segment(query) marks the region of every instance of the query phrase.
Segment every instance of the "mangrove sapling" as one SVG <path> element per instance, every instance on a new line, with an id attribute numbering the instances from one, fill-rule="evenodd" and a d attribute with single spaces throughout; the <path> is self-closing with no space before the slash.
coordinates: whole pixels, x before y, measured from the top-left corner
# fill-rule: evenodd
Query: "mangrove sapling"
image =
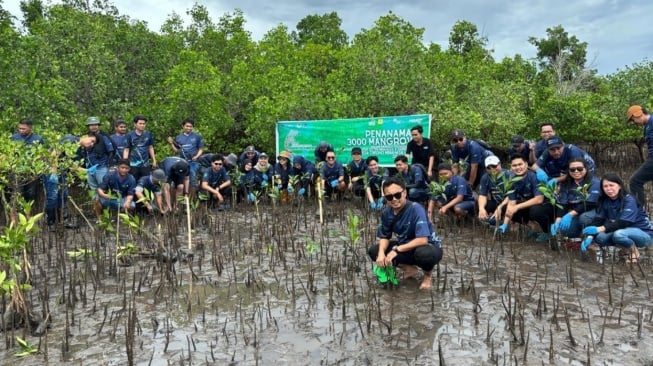
<path id="1" fill-rule="evenodd" d="M 24 324 L 29 324 L 30 316 L 30 311 L 27 307 L 23 292 L 31 289 L 30 270 L 31 266 L 27 254 L 30 249 L 30 241 L 40 230 L 36 224 L 43 216 L 42 212 L 29 218 L 18 212 L 16 221 L 9 224 L 0 235 L 0 261 L 10 272 L 0 271 L 0 295 L 9 297 L 9 304 L 6 308 L 3 317 L 4 329 L 12 329 Z"/>

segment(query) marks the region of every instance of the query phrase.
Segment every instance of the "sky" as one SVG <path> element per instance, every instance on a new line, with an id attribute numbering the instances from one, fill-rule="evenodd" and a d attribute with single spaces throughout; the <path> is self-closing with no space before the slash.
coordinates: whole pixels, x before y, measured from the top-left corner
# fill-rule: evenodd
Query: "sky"
<path id="1" fill-rule="evenodd" d="M 245 27 L 258 42 L 268 31 L 283 23 L 291 32 L 300 20 L 309 15 L 321 15 L 335 11 L 342 20 L 342 28 L 349 36 L 350 40 L 363 29 L 370 29 L 378 19 L 391 11 L 415 27 L 424 28 L 424 44 L 436 43 L 446 50 L 451 29 L 457 21 L 464 20 L 474 23 L 482 36 L 488 39 L 488 48 L 494 50 L 493 55 L 496 61 L 519 54 L 528 59 L 535 58 L 536 48 L 528 42 L 528 37 L 547 38 L 546 29 L 561 25 L 569 34 L 588 44 L 586 66 L 597 70 L 600 75 L 610 74 L 634 64 L 653 60 L 653 29 L 649 23 L 653 12 L 653 0 L 536 0 L 532 1 L 516 0 L 460 0 L 454 1 L 432 0 L 251 0 L 206 0 L 198 3 L 205 5 L 214 23 L 225 13 L 231 13 L 236 9 L 241 9 L 246 20 Z M 161 25 L 173 12 L 188 20 L 186 13 L 192 6 L 193 2 L 177 0 L 113 0 L 121 15 L 147 22 L 151 30 L 159 31 Z M 3 8 L 19 18 L 19 0 L 0 0 Z"/>

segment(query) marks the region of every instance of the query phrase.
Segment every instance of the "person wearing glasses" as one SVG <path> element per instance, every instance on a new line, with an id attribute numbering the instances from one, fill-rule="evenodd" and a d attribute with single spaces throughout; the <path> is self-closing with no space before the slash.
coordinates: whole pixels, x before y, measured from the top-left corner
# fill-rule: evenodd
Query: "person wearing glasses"
<path id="1" fill-rule="evenodd" d="M 315 164 L 318 164 L 326 161 L 326 157 L 330 152 L 334 152 L 334 149 L 332 145 L 325 141 L 321 141 L 318 145 L 314 150 Z"/>
<path id="2" fill-rule="evenodd" d="M 503 212 L 508 202 L 506 198 L 507 188 L 512 177 L 512 171 L 503 171 L 499 158 L 495 156 L 490 156 L 485 159 L 484 164 L 486 168 L 486 174 L 482 177 L 479 185 L 478 206 L 479 212 L 478 217 L 481 222 L 495 227 L 497 222 L 501 222 L 503 216 Z"/>
<path id="3" fill-rule="evenodd" d="M 546 140 L 557 135 L 554 126 L 553 122 L 545 122 L 540 125 L 540 140 L 536 141 L 537 142 L 531 141 L 530 144 L 530 153 L 528 161 L 532 164 L 541 156 L 543 152 L 547 150 Z"/>
<path id="4" fill-rule="evenodd" d="M 547 242 L 550 238 L 548 233 L 544 231 L 549 229 L 553 219 L 553 205 L 549 202 L 545 202 L 545 198 L 542 193 L 538 188 L 539 184 L 535 173 L 529 170 L 527 162 L 523 156 L 516 155 L 511 157 L 511 170 L 515 177 L 520 179 L 514 181 L 512 188 L 507 195 L 508 202 L 502 224 L 496 228 L 497 232 L 505 233 L 508 229 L 509 222 L 513 222 L 526 225 L 532 222 L 532 230 L 528 232 L 530 236 L 534 236 L 538 242 Z"/>
<path id="5" fill-rule="evenodd" d="M 633 174 L 630 179 L 629 187 L 631 192 L 642 206 L 646 205 L 646 195 L 644 191 L 644 185 L 646 182 L 653 181 L 653 117 L 644 107 L 637 105 L 631 105 L 627 112 L 627 120 L 632 122 L 639 127 L 644 127 L 643 136 L 647 144 L 647 158 L 637 170 Z"/>
<path id="6" fill-rule="evenodd" d="M 326 197 L 331 198 L 335 192 L 339 197 L 346 190 L 347 186 L 345 178 L 344 168 L 342 164 L 336 161 L 336 154 L 332 151 L 328 151 L 325 157 L 325 162 L 320 169 L 321 188 L 325 193 Z"/>
<path id="7" fill-rule="evenodd" d="M 457 129 L 452 132 L 452 138 L 451 155 L 453 163 L 464 164 L 465 168 L 465 177 L 474 190 L 480 182 L 481 177 L 485 173 L 484 160 L 487 157 L 495 154 L 481 145 L 478 141 L 468 139 L 463 130 Z"/>
<path id="8" fill-rule="evenodd" d="M 600 180 L 592 175 L 587 168 L 587 162 L 582 158 L 574 158 L 569 162 L 568 173 L 568 179 L 560 185 L 559 195 L 558 193 L 555 222 L 551 226 L 551 235 L 555 235 L 559 231 L 564 237 L 575 238 L 580 236 L 582 228 L 589 224 L 593 219 L 595 215 L 595 210 L 600 192 Z"/>
<path id="9" fill-rule="evenodd" d="M 202 175 L 200 187 L 202 191 L 199 195 L 200 199 L 208 202 L 209 204 L 217 201 L 219 210 L 226 208 L 225 197 L 231 197 L 231 181 L 226 169 L 223 167 L 223 156 L 220 154 L 214 154 L 211 160 L 211 168 L 204 171 L 203 175 Z"/>
<path id="10" fill-rule="evenodd" d="M 444 196 L 438 197 L 432 196 L 428 204 L 428 214 L 429 220 L 431 220 L 433 211 L 437 207 L 437 214 L 442 217 L 448 213 L 452 213 L 457 218 L 461 219 L 469 215 L 473 215 L 475 210 L 476 203 L 472 193 L 472 189 L 468 183 L 462 176 L 454 175 L 451 164 L 445 163 L 438 164 L 438 172 L 441 182 L 446 182 Z"/>
<path id="11" fill-rule="evenodd" d="M 537 159 L 536 163 L 531 166 L 531 169 L 536 172 L 537 177 L 540 182 L 550 185 L 564 182 L 567 178 L 567 174 L 566 170 L 571 160 L 577 158 L 583 158 L 586 162 L 587 169 L 592 173 L 596 175 L 596 169 L 594 160 L 588 153 L 574 145 L 570 144 L 565 144 L 560 137 L 554 136 L 546 140 L 547 150 Z"/>
<path id="12" fill-rule="evenodd" d="M 420 269 L 424 272 L 419 288 L 426 291 L 432 287 L 432 271 L 436 264 L 440 262 L 443 254 L 441 241 L 436 232 L 423 207 L 419 204 L 408 200 L 405 183 L 399 177 L 390 177 L 382 183 L 382 191 L 387 204 L 381 215 L 381 222 L 377 231 L 377 243 L 368 249 L 368 255 L 379 267 L 398 266 L 403 272 L 403 279 L 417 277 Z M 396 237 L 393 241 L 392 236 Z"/>

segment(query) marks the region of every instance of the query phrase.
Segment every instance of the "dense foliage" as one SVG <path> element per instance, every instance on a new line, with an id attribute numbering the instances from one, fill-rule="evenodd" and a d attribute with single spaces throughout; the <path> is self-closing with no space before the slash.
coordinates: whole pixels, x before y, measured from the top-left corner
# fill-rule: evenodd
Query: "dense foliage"
<path id="1" fill-rule="evenodd" d="M 526 60 L 519 55 L 497 61 L 473 23 L 459 20 L 452 29 L 447 47 L 423 43 L 423 29 L 416 28 L 391 12 L 379 18 L 371 29 L 363 29 L 350 40 L 340 26 L 342 22 L 336 13 L 305 16 L 293 32 L 281 25 L 269 30 L 261 41 L 253 41 L 240 11 L 224 14 L 215 22 L 201 4 L 189 8 L 190 24 L 185 24 L 177 14 L 169 17 L 159 32 L 150 31 L 145 23 L 120 14 L 110 2 L 66 0 L 56 5 L 44 5 L 41 0 L 30 0 L 22 2 L 22 26 L 16 26 L 13 16 L 0 8 L 0 117 L 3 131 L 13 131 L 19 119 L 29 117 L 36 121 L 35 132 L 82 133 L 85 129 L 83 121 L 90 115 L 100 116 L 105 130 L 117 118 L 129 120 L 135 114 L 146 114 L 152 123 L 148 126 L 159 139 L 178 132 L 183 118 L 194 117 L 210 151 L 238 151 L 250 143 L 272 152 L 274 145 L 274 123 L 279 120 L 325 119 L 423 113 L 433 114 L 432 134 L 437 145 L 444 144 L 452 128 L 463 128 L 474 137 L 482 137 L 492 144 L 506 146 L 509 137 L 516 133 L 537 138 L 539 122 L 552 120 L 567 141 L 592 144 L 637 141 L 642 133 L 624 123 L 625 110 L 630 103 L 653 105 L 653 62 L 644 60 L 612 75 L 600 76 L 585 66 L 587 44 L 570 35 L 560 25 L 547 29 L 548 38 L 527 40 L 538 50 L 536 60 Z"/>

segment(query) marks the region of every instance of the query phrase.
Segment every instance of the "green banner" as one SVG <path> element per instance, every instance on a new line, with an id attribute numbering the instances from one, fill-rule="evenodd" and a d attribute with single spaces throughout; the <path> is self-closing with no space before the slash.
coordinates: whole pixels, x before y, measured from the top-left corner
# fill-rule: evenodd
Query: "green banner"
<path id="1" fill-rule="evenodd" d="M 380 166 L 394 166 L 394 159 L 397 155 L 405 154 L 407 145 L 411 138 L 410 128 L 420 124 L 424 131 L 424 137 L 429 137 L 431 124 L 431 114 L 419 115 L 347 119 L 331 120 L 299 121 L 279 121 L 276 125 L 276 146 L 277 154 L 283 150 L 289 151 L 294 155 L 301 155 L 313 162 L 314 156 L 314 150 L 321 141 L 326 141 L 334 147 L 338 161 L 345 163 L 350 162 L 350 155 L 352 147 L 360 147 L 364 158 L 375 154 L 379 159 Z"/>

